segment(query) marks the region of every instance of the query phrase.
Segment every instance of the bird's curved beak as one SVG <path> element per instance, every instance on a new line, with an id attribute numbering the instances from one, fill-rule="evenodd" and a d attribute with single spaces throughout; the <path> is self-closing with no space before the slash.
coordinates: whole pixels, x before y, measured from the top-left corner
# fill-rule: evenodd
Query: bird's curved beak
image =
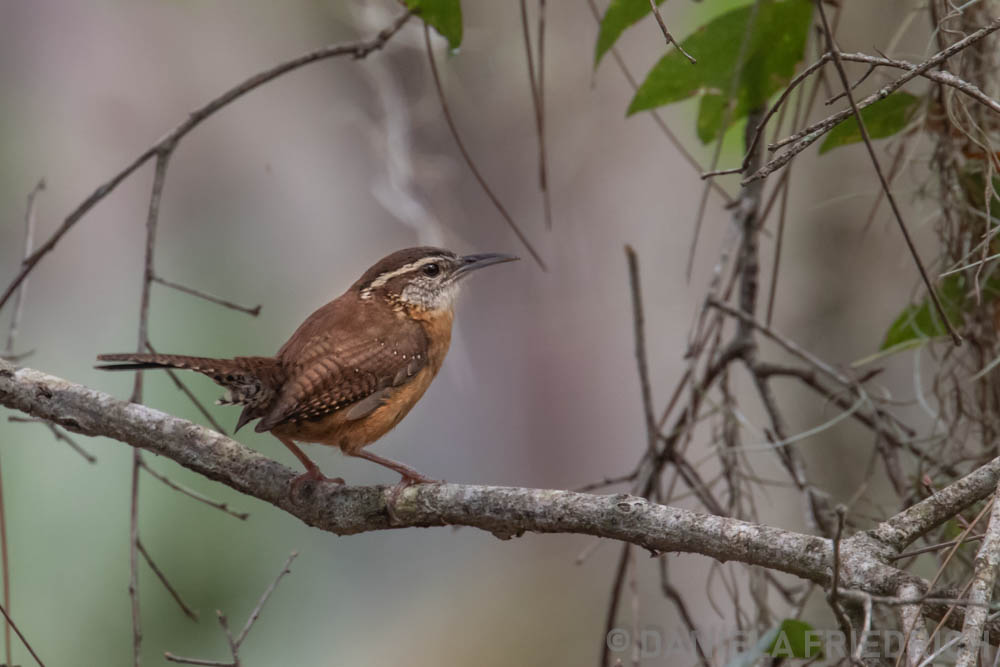
<path id="1" fill-rule="evenodd" d="M 453 279 L 458 279 L 465 276 L 474 271 L 483 268 L 496 264 L 519 260 L 520 258 L 512 255 L 497 253 L 487 253 L 483 254 L 467 255 L 460 258 L 462 264 L 456 269 L 452 275 Z"/>

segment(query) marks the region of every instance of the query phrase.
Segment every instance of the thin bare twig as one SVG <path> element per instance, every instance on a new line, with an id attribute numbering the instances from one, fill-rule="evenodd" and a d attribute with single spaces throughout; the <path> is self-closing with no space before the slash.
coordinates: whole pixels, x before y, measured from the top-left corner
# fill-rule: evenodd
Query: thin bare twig
<path id="1" fill-rule="evenodd" d="M 232 659 L 231 661 L 220 661 L 195 658 L 181 657 L 168 652 L 163 655 L 169 662 L 214 667 L 240 667 L 239 649 L 259 616 L 263 607 L 283 577 L 290 572 L 290 565 L 299 554 L 293 551 L 288 558 L 277 576 L 266 589 L 249 616 L 246 624 L 238 636 L 234 636 L 229 626 L 227 617 L 220 611 L 216 611 L 217 617 L 227 640 Z"/>
<path id="2" fill-rule="evenodd" d="M 970 543 L 978 541 L 985 537 L 985 533 L 982 534 L 972 535 L 960 540 L 956 539 L 906 551 L 889 558 L 890 561 L 903 559 L 919 555 L 925 553 L 929 553 L 961 543 Z"/>
<path id="3" fill-rule="evenodd" d="M 765 324 L 770 326 L 772 322 L 777 288 L 786 223 L 788 199 L 791 188 L 789 179 L 785 179 L 779 182 L 780 193 L 779 216 L 778 227 L 775 240 L 775 250 L 772 268 L 765 318 Z"/>
<path id="4" fill-rule="evenodd" d="M 657 430 L 662 429 L 677 403 L 684 389 L 691 380 L 693 373 L 693 369 L 689 366 L 676 385 L 657 423 Z"/>
<path id="5" fill-rule="evenodd" d="M 140 540 L 137 540 L 137 547 L 139 552 L 144 558 L 150 568 L 158 578 L 179 606 L 184 614 L 194 621 L 198 621 L 198 613 L 189 607 L 181 597 L 179 593 L 171 584 L 161 569 L 157 566 L 148 553 Z"/>
<path id="6" fill-rule="evenodd" d="M 691 637 L 698 637 L 697 628 L 684 600 L 677 588 L 670 583 L 667 571 L 667 558 L 659 558 L 659 566 L 661 589 L 664 595 L 673 602 L 679 613 L 683 622 Z M 705 667 L 710 667 L 711 663 L 708 658 L 700 641 L 694 641 L 694 647 L 698 655 L 700 663 Z"/>
<path id="7" fill-rule="evenodd" d="M 4 496 L 2 466 L 0 466 L 0 554 L 2 554 L 3 608 L 11 609 L 10 596 L 11 598 L 10 585 L 7 531 L 5 506 L 3 502 Z M 4 627 L 5 633 L 5 651 L 6 665 L 13 665 L 11 634 L 11 624 L 5 621 Z"/>
<path id="8" fill-rule="evenodd" d="M 862 75 L 859 79 L 849 86 L 850 91 L 857 89 L 876 69 L 876 64 L 870 64 L 864 75 Z M 829 106 L 846 96 L 846 92 L 843 91 L 831 97 L 824 102 L 824 106 Z"/>
<path id="9" fill-rule="evenodd" d="M 221 627 L 227 639 L 233 659 L 233 667 L 240 667 L 239 650 L 239 645 L 235 640 L 229 627 L 227 617 L 218 609 L 216 613 Z"/>
<path id="10" fill-rule="evenodd" d="M 573 489 L 578 492 L 590 492 L 599 489 L 615 485 L 634 481 L 639 473 L 639 468 L 636 468 L 630 473 L 614 477 L 605 477 L 599 481 L 588 483 Z"/>
<path id="11" fill-rule="evenodd" d="M 827 20 L 822 0 L 815 0 L 827 42 L 828 50 L 833 56 L 833 60 L 848 100 L 874 168 L 902 233 L 907 246 L 940 318 L 956 346 L 961 344 L 962 338 L 954 328 L 943 308 L 938 295 L 928 275 L 906 225 L 894 196 L 882 170 L 858 105 L 855 99 L 835 41 Z"/>
<path id="12" fill-rule="evenodd" d="M 164 657 L 167 661 L 182 664 L 187 664 L 208 667 L 236 667 L 236 664 L 230 661 L 211 660 L 192 658 L 177 656 L 169 652 L 165 652 Z"/>
<path id="13" fill-rule="evenodd" d="M 252 308 L 240 305 L 230 301 L 220 298 L 199 290 L 185 286 L 167 280 L 154 274 L 152 281 L 173 289 L 217 304 L 231 309 L 246 313 L 255 317 L 259 315 L 262 306 L 258 304 Z"/>
<path id="14" fill-rule="evenodd" d="M 843 632 L 845 637 L 852 637 L 851 625 L 839 601 L 839 585 L 841 573 L 841 557 L 840 548 L 845 520 L 846 508 L 839 504 L 836 509 L 837 520 L 836 531 L 833 541 L 833 552 L 832 583 L 827 595 L 827 599 Z"/>
<path id="15" fill-rule="evenodd" d="M 608 667 L 610 659 L 610 647 L 606 637 L 614 629 L 622 592 L 629 563 L 632 545 L 625 543 L 622 547 L 619 559 L 616 567 L 605 623 L 604 633 L 601 637 L 601 654 L 599 667 Z"/>
<path id="16" fill-rule="evenodd" d="M 628 569 L 628 582 L 629 594 L 631 605 L 632 637 L 639 637 L 640 614 L 638 577 L 634 551 L 630 555 Z M 640 642 L 633 641 L 631 649 L 631 667 L 640 667 L 641 654 L 640 651 Z"/>
<path id="17" fill-rule="evenodd" d="M 228 432 L 215 418 L 198 398 L 177 375 L 172 369 L 165 368 L 167 376 L 173 381 L 175 385 L 195 406 L 202 415 L 207 419 L 214 429 L 224 434 Z"/>
<path id="18" fill-rule="evenodd" d="M 891 186 L 899 174 L 903 165 L 903 159 L 905 151 L 905 144 L 901 143 L 896 151 L 889 169 L 888 181 Z M 861 232 L 861 239 L 865 236 L 876 219 L 876 215 L 885 196 L 885 191 L 880 189 L 877 194 Z"/>
<path id="19" fill-rule="evenodd" d="M 545 0 L 539 0 L 538 39 L 538 66 L 536 71 L 532 50 L 526 0 L 519 0 L 523 34 L 535 120 L 539 157 L 539 187 L 542 194 L 546 228 L 551 229 L 552 225 L 550 192 L 548 186 L 547 163 L 545 133 L 544 94 L 544 44 L 545 22 Z"/>
<path id="20" fill-rule="evenodd" d="M 673 44 L 678 51 L 692 64 L 696 64 L 697 60 L 687 52 L 683 48 L 679 42 L 675 39 L 669 31 L 661 14 L 657 5 L 656 0 L 649 0 L 651 9 L 668 45 Z"/>
<path id="21" fill-rule="evenodd" d="M 655 457 L 658 438 L 658 428 L 654 414 L 645 339 L 645 321 L 642 300 L 641 283 L 639 273 L 637 253 L 630 245 L 625 245 L 625 252 L 628 264 L 630 289 L 632 301 L 635 354 L 638 369 L 647 439 L 648 456 Z"/>
<path id="22" fill-rule="evenodd" d="M 791 190 L 792 169 L 787 169 L 777 187 L 781 188 L 779 211 L 779 221 L 775 241 L 775 252 L 769 286 L 768 303 L 765 318 L 765 324 L 770 326 L 772 322 L 784 239 L 789 194 Z M 793 129 L 799 127 L 811 111 L 817 99 L 820 86 L 820 80 L 816 80 L 808 97 L 808 103 L 803 103 L 805 96 L 804 90 L 800 90 L 793 115 L 792 124 Z M 775 132 L 780 132 L 785 106 L 779 118 Z M 753 153 L 748 151 L 744 163 L 749 169 L 749 161 Z M 759 133 L 763 132 L 766 121 L 762 120 L 759 127 Z M 838 23 L 840 16 L 840 7 L 833 23 Z M 768 213 L 764 212 L 761 220 L 766 220 Z M 759 140 L 759 134 L 755 134 L 754 141 Z"/>
<path id="23" fill-rule="evenodd" d="M 548 271 L 547 266 L 523 232 L 504 207 L 487 183 L 472 158 L 460 136 L 446 99 L 431 44 L 429 29 L 425 23 L 424 28 L 424 37 L 427 55 L 435 87 L 446 123 L 469 169 L 497 210 L 518 239 L 543 271 Z"/>
<path id="24" fill-rule="evenodd" d="M 755 320 L 742 310 L 736 309 L 720 301 L 709 299 L 708 305 L 726 314 L 736 318 L 755 328 L 790 353 L 816 368 L 841 384 L 847 386 L 853 386 L 851 380 L 832 366 L 804 349 L 790 339 L 771 328 Z"/>
<path id="25" fill-rule="evenodd" d="M 27 262 L 32 253 L 36 215 L 36 202 L 37 196 L 45 187 L 45 182 L 42 178 L 28 194 L 24 222 L 24 232 L 22 260 L 22 264 Z M 25 294 L 27 285 L 25 280 L 19 287 L 16 296 L 3 355 L 8 358 L 14 356 L 14 347 L 25 302 Z"/>
<path id="26" fill-rule="evenodd" d="M 921 73 L 922 77 L 934 82 L 951 87 L 970 97 L 995 112 L 1000 112 L 1000 102 L 989 96 L 977 86 L 945 70 L 931 69 Z M 872 67 L 883 66 L 913 71 L 918 68 L 916 64 L 903 60 L 867 55 L 869 54 L 838 52 L 841 59 L 852 62 L 865 63 Z"/>
<path id="27" fill-rule="evenodd" d="M 201 414 L 207 419 L 214 429 L 222 433 L 227 434 L 227 430 L 219 423 L 203 403 L 187 386 L 174 370 L 168 368 L 164 369 L 167 375 L 173 382 L 177 389 L 183 393 L 192 403 Z M 151 352 L 155 354 L 157 350 L 147 341 L 146 347 Z"/>
<path id="28" fill-rule="evenodd" d="M 858 632 L 854 633 L 860 638 L 870 635 L 873 613 L 873 601 L 871 596 L 860 594 L 863 610 L 863 615 Z M 864 663 L 862 657 L 865 651 L 865 642 L 859 640 L 857 642 L 851 663 L 859 667 L 863 667 Z"/>
<path id="29" fill-rule="evenodd" d="M 537 38 L 538 58 L 538 115 L 540 128 L 539 137 L 540 153 L 539 157 L 540 165 L 540 181 L 543 198 L 547 228 L 551 229 L 552 225 L 551 195 L 548 174 L 548 165 L 545 116 L 545 46 L 546 24 L 546 0 L 538 0 L 538 34 Z"/>
<path id="30" fill-rule="evenodd" d="M 167 145 L 157 153 L 152 190 L 148 207 L 146 226 L 147 230 L 145 248 L 144 274 L 141 283 L 141 295 L 137 352 L 145 353 L 149 344 L 148 325 L 151 285 L 155 274 L 153 269 L 156 235 L 160 205 L 168 165 L 174 145 Z M 138 403 L 142 401 L 143 372 L 136 372 L 131 400 Z"/>
<path id="31" fill-rule="evenodd" d="M 14 416 L 9 416 L 7 422 L 32 423 L 37 423 L 44 424 L 51 432 L 57 441 L 63 441 L 83 457 L 87 461 L 92 464 L 97 462 L 97 458 L 85 450 L 73 439 L 53 423 L 37 419 Z"/>
<path id="32" fill-rule="evenodd" d="M 85 459 L 88 463 L 93 464 L 97 462 L 97 457 L 91 454 L 87 451 L 65 432 L 55 425 L 50 423 L 46 423 L 56 440 L 64 442 L 72 449 Z"/>
<path id="33" fill-rule="evenodd" d="M 11 626 L 26 648 L 34 659 L 38 663 L 39 667 L 44 667 L 43 663 L 37 654 L 11 618 L 5 608 L 0 607 L 0 614 L 4 615 L 5 622 Z"/>
<path id="34" fill-rule="evenodd" d="M 228 503 L 216 501 L 188 488 L 174 482 L 168 477 L 151 468 L 148 463 L 142 461 L 141 466 L 146 472 L 169 487 L 198 501 L 222 511 L 241 520 L 245 520 L 249 517 L 249 513 L 235 511 L 230 508 Z"/>
<path id="35" fill-rule="evenodd" d="M 284 564 L 281 570 L 277 576 L 265 591 L 254 608 L 241 632 L 236 640 L 237 645 L 242 644 L 261 612 L 263 607 L 283 577 L 290 572 L 290 566 L 298 555 L 298 552 L 292 552 Z"/>
<path id="36" fill-rule="evenodd" d="M 133 641 L 133 665 L 137 667 L 141 664 L 141 644 L 142 640 L 141 613 L 139 601 L 138 578 L 138 496 L 139 472 L 142 461 L 140 449 L 133 450 L 130 504 L 130 517 L 129 528 L 130 550 L 129 558 L 130 566 L 129 591 L 131 606 Z"/>

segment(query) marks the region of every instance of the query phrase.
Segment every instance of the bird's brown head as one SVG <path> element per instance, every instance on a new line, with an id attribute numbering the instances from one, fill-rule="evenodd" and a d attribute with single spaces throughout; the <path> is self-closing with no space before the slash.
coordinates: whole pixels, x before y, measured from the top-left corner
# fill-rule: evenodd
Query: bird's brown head
<path id="1" fill-rule="evenodd" d="M 422 311 L 452 310 L 462 280 L 476 270 L 499 263 L 517 260 L 516 256 L 494 253 L 460 256 L 448 250 L 432 247 L 416 247 L 397 251 L 376 262 L 353 286 L 362 300 L 382 299 L 400 307 Z"/>

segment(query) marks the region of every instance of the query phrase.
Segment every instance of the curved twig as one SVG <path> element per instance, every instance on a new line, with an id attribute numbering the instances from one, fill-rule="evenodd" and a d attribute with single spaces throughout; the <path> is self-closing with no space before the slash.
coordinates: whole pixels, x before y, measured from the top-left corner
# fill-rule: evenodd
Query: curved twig
<path id="1" fill-rule="evenodd" d="M 360 59 L 381 48 L 402 28 L 413 13 L 407 11 L 393 20 L 391 24 L 370 39 L 338 45 L 330 45 L 302 55 L 258 73 L 223 93 L 189 115 L 186 119 L 95 190 L 68 215 L 56 231 L 24 261 L 21 269 L 0 297 L 0 309 L 8 301 L 16 289 L 44 256 L 50 252 L 67 232 L 88 212 L 133 173 L 147 162 L 178 142 L 206 119 L 245 94 L 287 73 L 317 61 L 340 56 L 349 56 Z"/>

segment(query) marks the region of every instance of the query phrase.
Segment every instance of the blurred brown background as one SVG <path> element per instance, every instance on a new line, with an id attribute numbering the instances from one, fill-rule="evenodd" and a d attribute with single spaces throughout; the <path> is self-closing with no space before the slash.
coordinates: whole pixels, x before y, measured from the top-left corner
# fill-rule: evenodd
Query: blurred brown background
<path id="1" fill-rule="evenodd" d="M 543 227 L 533 119 L 517 4 L 465 0 L 465 41 L 456 55 L 434 41 L 449 103 L 478 166 L 550 265 L 547 274 L 529 260 L 487 271 L 469 283 L 459 308 L 455 343 L 442 373 L 414 412 L 374 450 L 453 482 L 568 488 L 629 471 L 645 447 L 623 245 L 631 242 L 640 253 L 654 398 L 660 407 L 684 368 L 683 344 L 720 249 L 732 233 L 729 214 L 711 197 L 692 282 L 684 281 L 684 267 L 702 183 L 645 116 L 623 116 L 632 92 L 610 58 L 592 71 L 596 23 L 583 3 L 549 2 L 546 66 L 549 168 L 555 226 Z M 172 160 L 164 194 L 156 255 L 158 274 L 263 310 L 257 319 L 154 285 L 150 338 L 159 351 L 211 355 L 270 354 L 310 311 L 341 293 L 372 261 L 400 247 L 432 242 L 461 252 L 498 251 L 525 254 L 461 161 L 434 96 L 417 20 L 365 61 L 335 60 L 306 67 L 253 92 L 206 122 L 184 141 Z M 245 664 L 578 665 L 596 663 L 617 547 L 605 544 L 576 566 L 590 538 L 528 535 L 505 543 L 469 529 L 406 530 L 337 538 L 159 459 L 151 464 L 178 481 L 252 514 L 243 523 L 142 478 L 140 507 L 143 542 L 202 619 L 186 620 L 147 567 L 140 577 L 145 664 L 163 664 L 162 652 L 223 659 L 227 649 L 213 612 L 221 608 L 238 628 L 291 550 L 302 552 L 243 647 Z M 39 198 L 38 239 L 45 239 L 79 201 L 205 101 L 260 69 L 325 44 L 375 34 L 398 10 L 392 3 L 240 2 L 5 0 L 0 6 L 0 283 L 6 284 L 19 266 L 25 193 L 43 176 L 49 187 Z M 0 439 L 10 541 L 14 616 L 48 665 L 131 665 L 128 571 L 129 448 L 116 442 L 79 440 L 99 461 L 91 466 L 39 425 L 8 423 L 3 412 Z M 878 185 L 860 149 L 799 158 L 774 325 L 825 358 L 843 365 L 873 352 L 917 280 L 912 265 L 884 214 L 865 238 L 860 231 Z M 23 363 L 126 398 L 132 377 L 92 371 L 95 354 L 134 349 L 151 169 L 149 165 L 88 214 L 31 275 L 19 348 L 36 352 Z M 861 470 L 846 469 L 844 452 L 871 443 L 845 424 L 803 444 L 814 475 L 839 499 L 852 493 Z M 848 51 L 884 45 L 910 3 L 846 3 L 841 44 Z M 704 595 L 705 558 L 668 555 L 674 579 L 707 629 L 728 626 Z M 314 446 L 309 451 L 324 471 L 358 484 L 395 482 L 384 469 Z M 625 34 L 622 51 L 637 76 L 643 76 L 664 48 L 654 23 L 647 21 Z M 641 621 L 670 630 L 677 618 L 656 590 L 655 568 L 640 561 Z M 203 423 L 204 419 L 164 375 L 148 374 L 145 403 Z M 664 11 L 678 37 L 735 3 L 676 3 Z M 805 530 L 797 497 L 776 492 L 763 504 L 769 523 Z M 693 138 L 693 102 L 665 108 L 665 118 L 704 164 L 712 153 Z M 793 394 L 782 396 L 798 432 L 832 416 L 822 403 Z M 898 188 L 918 235 L 926 235 L 927 215 L 913 195 L 920 176 Z M 884 382 L 907 398 L 913 394 L 911 357 L 895 362 Z M 299 464 L 272 438 L 242 431 L 239 440 L 295 467 Z M 924 52 L 927 32 L 915 24 L 894 52 L 905 57 Z M 187 377 L 196 394 L 210 404 L 219 390 L 205 378 Z M 759 475 L 779 474 L 771 456 L 754 454 Z M 225 426 L 235 423 L 236 409 L 211 407 Z M 740 153 L 727 150 L 722 167 L 738 163 Z M 765 238 L 764 260 L 773 254 L 773 236 Z M 31 663 L 19 644 L 15 662 Z"/>

